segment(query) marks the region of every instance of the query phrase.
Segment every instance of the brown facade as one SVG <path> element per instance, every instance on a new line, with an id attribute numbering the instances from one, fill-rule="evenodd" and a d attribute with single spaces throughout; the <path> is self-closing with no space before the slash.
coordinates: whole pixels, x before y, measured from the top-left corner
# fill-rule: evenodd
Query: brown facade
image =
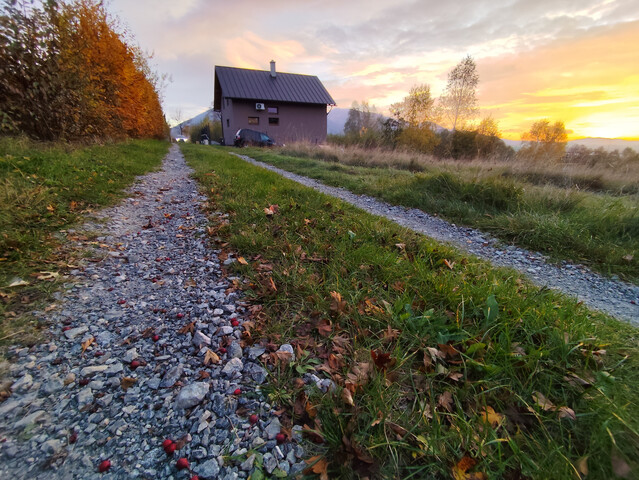
<path id="1" fill-rule="evenodd" d="M 235 99 L 222 97 L 221 114 L 224 140 L 226 145 L 232 145 L 237 131 L 242 128 L 247 128 L 265 133 L 275 140 L 278 145 L 300 141 L 314 143 L 325 143 L 327 133 L 327 112 L 326 105 L 291 103 L 283 102 Z M 256 109 L 256 104 L 263 104 L 265 108 L 261 110 Z"/>

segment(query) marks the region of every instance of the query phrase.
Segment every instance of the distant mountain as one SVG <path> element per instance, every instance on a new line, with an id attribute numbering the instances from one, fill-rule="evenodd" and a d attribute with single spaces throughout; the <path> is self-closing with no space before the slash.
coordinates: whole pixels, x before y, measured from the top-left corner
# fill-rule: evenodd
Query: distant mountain
<path id="1" fill-rule="evenodd" d="M 174 138 L 180 134 L 180 126 L 182 127 L 200 124 L 204 119 L 208 117 L 212 121 L 219 120 L 220 118 L 219 113 L 213 111 L 212 108 L 190 119 L 186 120 L 170 129 L 170 133 L 172 138 Z"/>
<path id="2" fill-rule="evenodd" d="M 327 132 L 329 135 L 332 134 L 342 135 L 344 132 L 344 127 L 347 120 L 350 108 L 334 108 L 328 113 L 327 120 Z M 374 113 L 373 115 L 380 117 L 383 121 L 387 118 L 385 115 Z"/>

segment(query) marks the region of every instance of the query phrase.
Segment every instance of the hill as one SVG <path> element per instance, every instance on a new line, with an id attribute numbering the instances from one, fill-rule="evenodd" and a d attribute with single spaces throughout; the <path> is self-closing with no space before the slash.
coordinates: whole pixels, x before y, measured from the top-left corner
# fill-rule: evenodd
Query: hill
<path id="1" fill-rule="evenodd" d="M 175 126 L 171 127 L 170 132 L 171 137 L 174 138 L 180 134 L 180 127 L 182 127 L 200 124 L 204 119 L 208 117 L 212 121 L 219 120 L 220 118 L 219 113 L 215 112 L 212 108 L 195 116 L 190 119 L 186 120 L 179 124 Z"/>

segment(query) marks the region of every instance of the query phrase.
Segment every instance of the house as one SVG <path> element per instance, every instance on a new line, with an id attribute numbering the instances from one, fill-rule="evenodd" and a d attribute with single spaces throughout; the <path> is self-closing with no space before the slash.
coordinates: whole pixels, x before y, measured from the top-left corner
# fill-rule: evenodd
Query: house
<path id="1" fill-rule="evenodd" d="M 306 141 L 314 143 L 325 143 L 327 132 L 327 106 L 334 106 L 335 102 L 316 76 L 276 72 L 275 61 L 270 61 L 270 71 L 255 70 L 220 66 L 215 66 L 214 110 L 221 113 L 223 136 L 226 145 L 232 145 L 237 131 L 242 128 L 248 128 L 265 133 L 274 139 L 279 144 L 297 141 Z"/>

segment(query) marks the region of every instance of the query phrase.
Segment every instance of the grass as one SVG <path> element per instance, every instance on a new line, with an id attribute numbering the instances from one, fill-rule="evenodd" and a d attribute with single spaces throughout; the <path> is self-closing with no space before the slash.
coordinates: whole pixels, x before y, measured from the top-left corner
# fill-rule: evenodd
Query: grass
<path id="1" fill-rule="evenodd" d="M 261 342 L 272 351 L 285 342 L 295 346 L 296 360 L 272 354 L 269 360 L 273 373 L 267 391 L 273 403 L 287 408 L 281 419 L 286 432 L 298 424 L 315 443 L 315 474 L 328 470 L 331 478 L 508 478 L 579 478 L 588 471 L 588 479 L 607 479 L 639 469 L 639 406 L 635 397 L 639 382 L 637 330 L 589 310 L 551 291 L 535 287 L 510 270 L 497 269 L 351 206 L 236 159 L 222 149 L 186 145 L 181 148 L 210 199 L 209 209 L 228 213 L 228 220 L 215 223 L 209 231 L 221 248 L 230 247 L 246 259 L 233 265 L 250 282 L 244 287 L 254 318 L 245 324 L 244 343 Z M 336 388 L 325 393 L 299 380 L 306 371 L 335 383 Z"/>
<path id="2" fill-rule="evenodd" d="M 57 275 L 68 267 L 68 261 L 57 249 L 60 245 L 57 234 L 60 230 L 73 225 L 87 213 L 118 201 L 123 195 L 123 189 L 132 183 L 135 177 L 158 167 L 168 148 L 168 143 L 153 140 L 89 146 L 35 143 L 25 139 L 2 137 L 0 142 L 0 314 L 3 318 L 0 327 L 0 345 L 18 342 L 31 343 L 37 339 L 37 332 L 28 316 L 22 314 L 32 308 L 34 301 L 44 299 L 55 287 Z M 27 285 L 9 286 L 21 282 Z"/>
<path id="3" fill-rule="evenodd" d="M 568 260 L 585 264 L 606 275 L 617 275 L 630 282 L 639 283 L 639 194 L 624 195 L 621 188 L 611 193 L 585 191 L 575 187 L 563 188 L 551 183 L 539 186 L 541 175 L 534 176 L 532 171 L 526 173 L 514 167 L 507 171 L 502 167 L 455 162 L 432 163 L 417 173 L 391 168 L 360 167 L 300 156 L 295 157 L 275 151 L 249 149 L 242 152 L 281 168 L 319 180 L 329 185 L 340 186 L 359 194 L 367 194 L 392 203 L 421 209 L 451 221 L 487 231 L 506 242 L 544 253 L 554 260 Z M 534 177 L 536 181 L 531 183 L 527 180 Z"/>

